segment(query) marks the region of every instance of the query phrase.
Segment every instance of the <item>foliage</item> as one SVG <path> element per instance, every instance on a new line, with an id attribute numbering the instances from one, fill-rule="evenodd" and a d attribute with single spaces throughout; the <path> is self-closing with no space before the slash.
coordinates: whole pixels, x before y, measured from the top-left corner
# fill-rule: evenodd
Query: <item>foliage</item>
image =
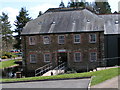
<path id="1" fill-rule="evenodd" d="M 2 56 L 3 58 L 2 59 L 13 58 L 18 57 L 18 55 L 14 55 L 17 53 L 6 52 L 2 52 Z M 8 58 L 6 58 L 6 57 L 7 57 Z"/>
<path id="2" fill-rule="evenodd" d="M 9 57 L 5 56 L 0 57 L 3 59 L 7 59 Z"/>
<path id="3" fill-rule="evenodd" d="M 42 15 L 42 11 L 39 11 L 39 15 L 36 17 L 40 17 Z"/>
<path id="4" fill-rule="evenodd" d="M 63 2 L 64 1 L 62 1 L 59 6 L 59 8 L 65 8 L 65 6 Z"/>
<path id="5" fill-rule="evenodd" d="M 10 60 L 8 61 L 4 61 L 0 62 L 0 69 L 6 68 L 17 64 L 13 63 L 16 61 L 14 60 Z"/>
<path id="6" fill-rule="evenodd" d="M 106 0 L 106 2 L 97 2 L 100 0 L 95 0 L 95 2 L 90 3 L 92 2 L 87 2 L 83 1 L 79 2 L 79 0 L 75 1 L 74 3 L 74 1 L 68 2 L 68 3 L 67 7 L 80 8 L 78 7 L 87 8 L 91 10 L 96 13 L 102 14 L 106 14 L 111 13 L 111 9 L 109 4 Z"/>
<path id="7" fill-rule="evenodd" d="M 78 8 L 79 7 L 85 7 L 85 2 L 71 2 L 69 6 L 72 7 Z"/>
<path id="8" fill-rule="evenodd" d="M 12 59 L 13 58 L 17 57 L 17 55 L 12 55 Z"/>
<path id="9" fill-rule="evenodd" d="M 111 13 L 111 9 L 109 4 L 106 0 L 106 2 L 97 2 L 97 0 L 95 2 L 95 6 L 94 7 L 96 12 L 100 14 L 106 14 Z"/>
<path id="10" fill-rule="evenodd" d="M 12 53 L 8 52 L 3 52 L 3 56 L 8 56 L 6 57 L 11 58 L 12 57 Z"/>
<path id="11" fill-rule="evenodd" d="M 33 77 L 24 78 L 10 79 L 3 79 L 0 81 L 4 82 L 8 82 L 19 81 L 23 81 L 38 80 L 42 80 L 57 79 L 72 78 L 85 77 L 87 77 L 94 76 L 92 80 L 91 85 L 94 85 L 100 83 L 104 81 L 112 78 L 116 76 L 120 75 L 120 72 L 117 71 L 120 70 L 120 68 L 110 68 L 112 69 L 108 69 L 94 72 L 79 73 L 70 74 L 66 74 L 53 76 L 47 76 Z"/>
<path id="12" fill-rule="evenodd" d="M 17 43 L 13 46 L 16 47 L 14 48 L 21 49 L 21 40 L 20 36 L 23 28 L 26 24 L 27 22 L 31 20 L 31 16 L 30 18 L 28 12 L 25 8 L 21 8 L 21 9 L 18 16 L 16 16 L 16 20 L 14 26 L 15 24 L 16 28 L 14 32 L 18 33 L 17 37 L 16 35 L 16 39 Z"/>
<path id="13" fill-rule="evenodd" d="M 2 38 L 1 36 L 2 40 L 2 50 L 5 51 L 9 51 L 11 44 L 12 46 L 13 38 L 12 33 L 13 33 L 10 28 L 11 28 L 11 25 L 9 21 L 8 20 L 9 16 L 8 18 L 8 15 L 3 12 L 2 13 L 1 17 L 0 15 L 0 19 L 1 23 L 0 21 L 1 28 L 2 32 L 1 30 L 2 34 Z"/>

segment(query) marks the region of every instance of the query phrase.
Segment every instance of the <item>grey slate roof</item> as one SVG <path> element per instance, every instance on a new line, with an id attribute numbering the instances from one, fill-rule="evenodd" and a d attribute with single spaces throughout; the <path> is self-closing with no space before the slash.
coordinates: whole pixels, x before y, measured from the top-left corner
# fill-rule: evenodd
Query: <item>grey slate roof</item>
<path id="1" fill-rule="evenodd" d="M 53 33 L 60 33 L 75 32 L 79 32 L 96 31 L 103 31 L 104 29 L 104 19 L 103 19 L 97 15 L 91 12 L 86 9 L 84 9 L 82 10 L 67 11 L 61 12 L 48 12 L 37 18 L 27 23 L 23 30 L 21 34 L 23 35 L 30 34 L 36 34 Z"/>
<path id="2" fill-rule="evenodd" d="M 98 15 L 105 20 L 104 34 L 120 34 L 120 14 L 111 14 L 107 15 Z"/>

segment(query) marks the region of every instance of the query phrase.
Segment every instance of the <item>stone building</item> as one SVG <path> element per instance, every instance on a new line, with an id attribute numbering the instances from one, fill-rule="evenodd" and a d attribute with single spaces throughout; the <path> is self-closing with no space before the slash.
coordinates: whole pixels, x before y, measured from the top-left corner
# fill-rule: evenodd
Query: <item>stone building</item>
<path id="1" fill-rule="evenodd" d="M 104 19 L 86 9 L 55 9 L 51 9 L 46 12 L 41 16 L 27 23 L 23 30 L 21 36 L 22 36 L 22 40 L 23 60 L 23 65 L 24 69 L 28 75 L 32 72 L 34 76 L 34 71 L 38 68 L 43 66 L 49 63 L 52 63 L 53 69 L 61 63 L 66 62 L 67 68 L 73 69 L 79 72 L 84 71 L 91 70 L 97 67 L 103 59 L 104 55 Z"/>

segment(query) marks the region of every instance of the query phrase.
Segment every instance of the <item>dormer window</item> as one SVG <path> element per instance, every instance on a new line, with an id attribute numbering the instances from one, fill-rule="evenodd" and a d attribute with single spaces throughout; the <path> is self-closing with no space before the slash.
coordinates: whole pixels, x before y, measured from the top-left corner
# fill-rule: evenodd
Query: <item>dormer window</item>
<path id="1" fill-rule="evenodd" d="M 115 24 L 118 24 L 120 22 L 117 20 L 116 19 Z"/>
<path id="2" fill-rule="evenodd" d="M 55 24 L 55 22 L 52 22 L 52 24 Z"/>
<path id="3" fill-rule="evenodd" d="M 89 21 L 91 20 L 87 20 L 87 23 L 91 22 Z"/>

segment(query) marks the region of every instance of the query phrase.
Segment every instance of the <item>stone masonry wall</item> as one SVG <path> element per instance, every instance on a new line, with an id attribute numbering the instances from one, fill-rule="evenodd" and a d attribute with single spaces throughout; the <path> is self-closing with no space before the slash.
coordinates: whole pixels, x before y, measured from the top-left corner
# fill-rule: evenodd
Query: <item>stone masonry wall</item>
<path id="1" fill-rule="evenodd" d="M 53 63 L 53 67 L 57 66 L 57 56 L 58 50 L 66 50 L 67 56 L 67 63 L 68 67 L 79 71 L 80 70 L 86 70 L 87 68 L 91 69 L 97 66 L 99 64 L 95 62 L 90 62 L 89 52 L 95 51 L 96 53 L 97 51 L 97 59 L 98 61 L 102 60 L 102 59 L 104 55 L 104 36 L 103 32 L 85 32 L 83 33 L 76 33 L 81 35 L 81 43 L 79 44 L 74 44 L 74 37 L 73 37 L 75 33 L 64 34 L 49 34 L 51 41 L 52 42 L 48 45 L 43 44 L 43 36 L 48 36 L 46 35 L 34 35 L 36 38 L 36 44 L 34 45 L 29 45 L 29 37 L 31 36 L 22 36 L 22 43 L 23 55 L 24 53 L 23 59 L 25 64 L 24 65 L 28 71 L 31 71 L 43 66 L 47 64 L 48 63 L 44 62 L 44 53 L 50 53 L 51 55 L 51 62 Z M 75 62 L 73 56 L 74 58 L 74 52 L 81 52 L 82 57 L 82 61 L 80 62 Z M 91 33 L 96 33 L 97 38 L 97 42 L 95 43 L 89 43 L 89 34 L 93 34 Z M 65 35 L 65 44 L 61 45 L 58 44 L 58 35 Z M 34 54 L 33 53 L 37 55 L 37 62 L 33 64 L 30 63 L 30 54 Z"/>

